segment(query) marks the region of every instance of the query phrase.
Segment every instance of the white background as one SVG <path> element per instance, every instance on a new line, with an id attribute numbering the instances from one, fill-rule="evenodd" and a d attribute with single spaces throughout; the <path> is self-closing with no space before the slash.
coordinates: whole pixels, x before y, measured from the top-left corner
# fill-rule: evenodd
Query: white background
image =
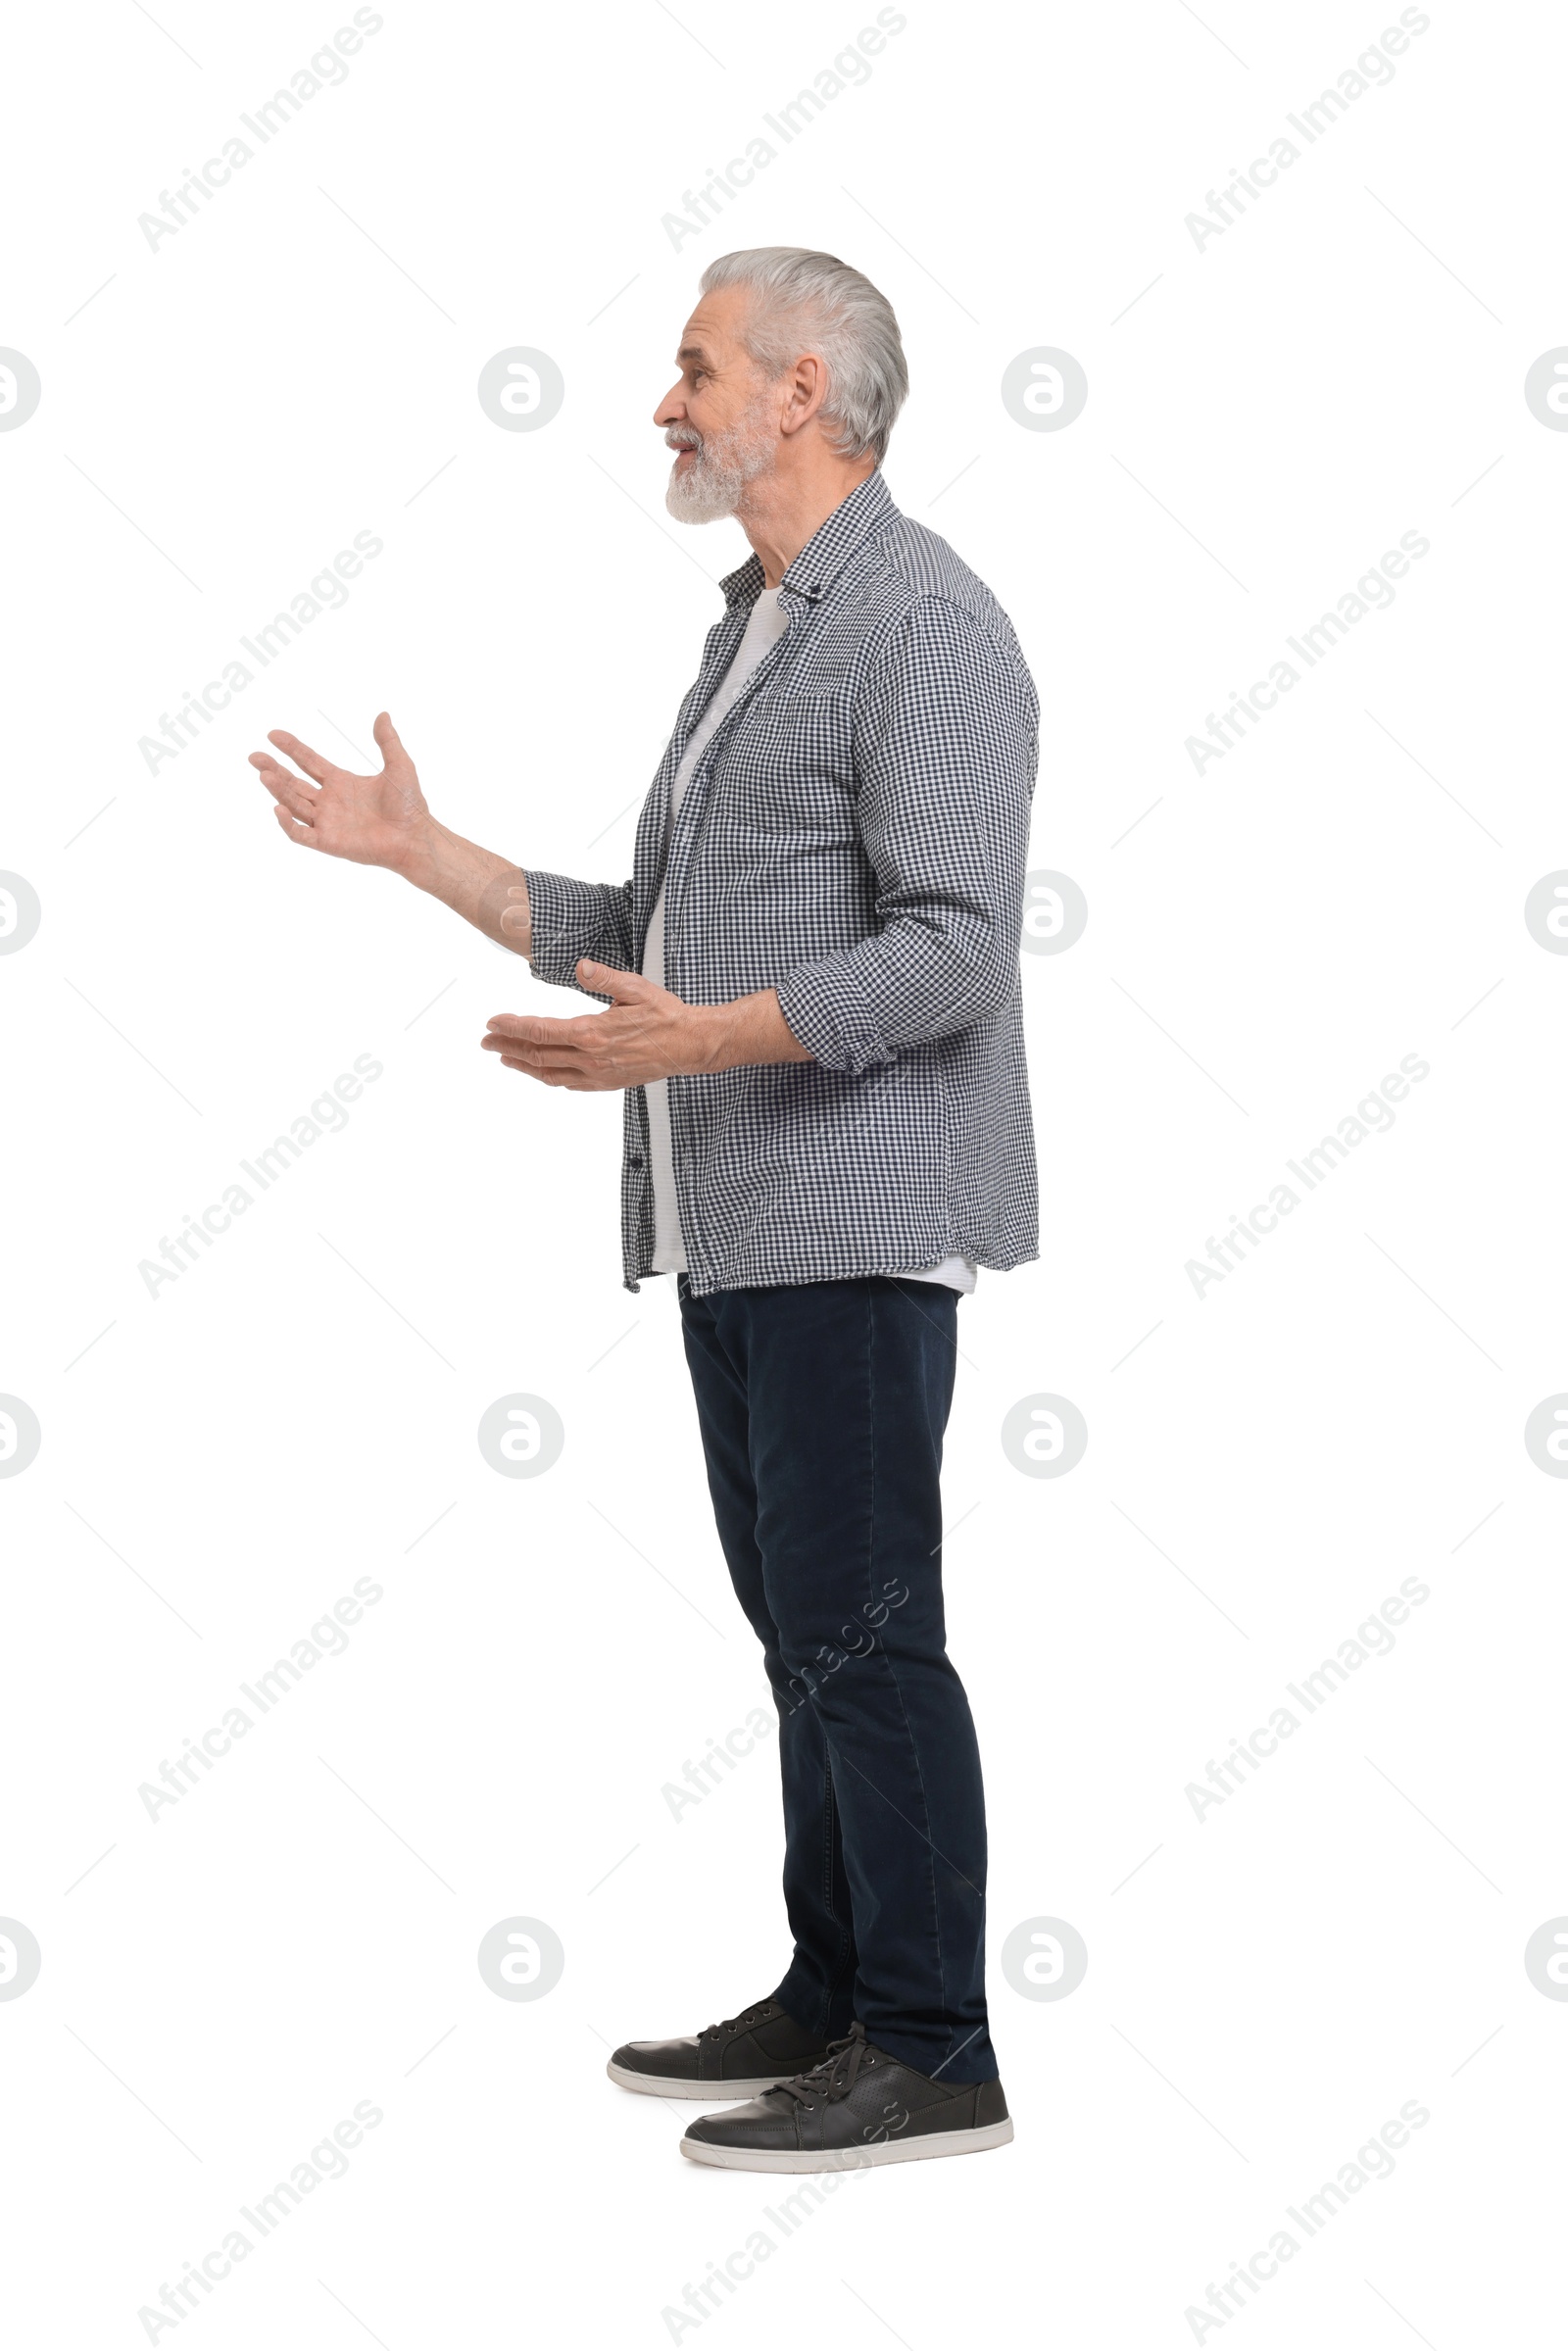
<path id="1" fill-rule="evenodd" d="M 679 252 L 661 220 L 835 57 L 874 12 L 624 0 L 588 12 L 394 3 L 350 68 L 156 252 L 136 223 L 347 20 L 301 0 L 259 11 L 98 3 L 14 24 L 4 171 L 9 262 L 0 335 L 42 374 L 37 415 L 0 441 L 10 691 L 1 861 L 40 894 L 39 935 L 3 961 L 9 1245 L 0 1383 L 40 1417 L 39 1456 L 1 1488 L 7 1830 L 0 1906 L 42 1945 L 39 1981 L 0 2013 L 15 2339 L 109 2348 L 360 2100 L 384 2121 L 163 2343 L 345 2345 L 991 2342 L 1476 2345 L 1533 2339 L 1559 2273 L 1563 2008 L 1526 1978 L 1526 1938 L 1564 1910 L 1560 1709 L 1564 1487 L 1526 1455 L 1525 1415 L 1562 1388 L 1562 960 L 1526 932 L 1524 896 L 1565 852 L 1558 715 L 1564 440 L 1527 410 L 1525 369 L 1561 342 L 1561 24 L 1543 11 L 1453 6 L 1227 231 L 1199 249 L 1183 221 L 1380 35 L 1392 6 L 980 10 L 917 0 L 874 66 Z M 841 252 L 894 299 L 915 386 L 887 465 L 894 498 L 952 541 L 1012 613 L 1043 698 L 1034 865 L 1071 874 L 1091 907 L 1076 947 L 1023 960 L 1044 1196 L 1041 1258 L 966 1301 L 947 1475 L 950 1640 L 979 1718 L 992 1815 L 992 2020 L 1018 2135 L 1010 2150 L 856 2179 L 789 2235 L 761 2217 L 780 2183 L 680 2161 L 681 2113 L 605 2082 L 608 2047 L 733 2014 L 785 1966 L 772 1740 L 677 1822 L 661 1789 L 766 1694 L 714 1541 L 668 1286 L 619 1285 L 617 1101 L 535 1090 L 477 1051 L 488 1014 L 571 1002 L 391 878 L 295 853 L 244 759 L 278 724 L 347 760 L 389 706 L 443 819 L 522 861 L 621 880 L 639 806 L 741 537 L 668 522 L 654 410 L 706 260 L 772 240 Z M 192 746 L 150 775 L 137 744 L 363 529 L 383 554 Z M 1431 553 L 1236 749 L 1198 776 L 1183 744 L 1411 529 Z M 364 1576 L 383 1591 L 349 1640 L 156 1822 L 136 1792 Z M 1431 1074 L 1241 1268 L 1198 1298 L 1184 1268 L 1409 1053 Z M 330 1134 L 156 1298 L 137 1268 L 363 1053 L 385 1069 Z M 1185 1792 L 1409 1576 L 1431 1596 L 1252 1779 L 1200 1820 Z M 1430 2122 L 1240 2313 L 1203 2334 L 1184 2315 L 1411 2099 Z M 502 1480 L 476 1448 L 479 1413 L 512 1391 L 547 1396 L 567 1434 L 548 1476 Z M 498 431 L 473 389 L 487 358 L 520 343 L 557 359 L 567 396 L 546 430 Z M 1079 1404 L 1089 1451 L 1061 1480 L 1020 1477 L 1000 1448 L 1005 1410 L 1041 1391 Z M 1079 358 L 1090 402 L 1068 430 L 1021 430 L 999 398 L 1006 363 L 1043 344 Z M 480 1935 L 515 1914 L 554 1928 L 566 1969 L 545 1999 L 499 2000 L 475 1966 Z M 1007 1931 L 1042 1916 L 1079 1930 L 1090 1970 L 1069 1999 L 1021 1998 L 998 1963 Z M 661 2315 L 761 2228 L 777 2249 L 687 2332 Z"/>

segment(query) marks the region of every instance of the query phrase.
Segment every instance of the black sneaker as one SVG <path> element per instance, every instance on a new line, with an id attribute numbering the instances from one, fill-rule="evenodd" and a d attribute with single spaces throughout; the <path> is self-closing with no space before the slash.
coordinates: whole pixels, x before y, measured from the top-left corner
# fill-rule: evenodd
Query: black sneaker
<path id="1" fill-rule="evenodd" d="M 697 2119 L 680 2141 L 682 2154 L 699 2163 L 750 2171 L 795 2173 L 845 2170 L 984 2150 L 1011 2141 L 1013 2129 L 1000 2082 L 946 2085 L 869 2044 L 858 2022 L 846 2037 L 831 2044 L 823 2063 L 737 2108 Z"/>
<path id="2" fill-rule="evenodd" d="M 606 2069 L 611 2080 L 630 2090 L 683 2099 L 751 2099 L 825 2058 L 829 2044 L 800 2025 L 772 1998 L 756 2003 L 736 2017 L 709 2027 L 695 2037 L 628 2043 L 615 2050 Z"/>

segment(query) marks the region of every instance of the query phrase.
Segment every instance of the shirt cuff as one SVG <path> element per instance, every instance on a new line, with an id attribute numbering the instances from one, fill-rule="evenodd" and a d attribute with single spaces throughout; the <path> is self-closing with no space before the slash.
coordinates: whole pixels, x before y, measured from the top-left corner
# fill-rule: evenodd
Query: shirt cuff
<path id="1" fill-rule="evenodd" d="M 568 876 L 524 867 L 530 913 L 530 944 L 528 960 L 537 979 L 560 987 L 581 987 L 576 976 L 576 961 L 600 944 L 603 921 L 603 889 Z"/>
<path id="2" fill-rule="evenodd" d="M 775 989 L 787 1027 L 820 1064 L 856 1076 L 897 1057 L 879 1035 L 868 1004 L 840 965 L 830 960 L 796 966 Z"/>

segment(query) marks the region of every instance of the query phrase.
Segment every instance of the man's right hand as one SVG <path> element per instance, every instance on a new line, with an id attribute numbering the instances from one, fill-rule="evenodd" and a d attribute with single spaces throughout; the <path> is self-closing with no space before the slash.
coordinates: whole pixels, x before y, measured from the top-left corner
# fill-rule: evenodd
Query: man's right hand
<path id="1" fill-rule="evenodd" d="M 402 870 L 429 823 L 429 813 L 413 761 L 402 745 L 387 713 L 383 711 L 374 719 L 374 739 L 383 756 L 383 770 L 369 777 L 343 770 L 287 731 L 270 731 L 268 740 L 294 761 L 311 783 L 266 753 L 250 754 L 250 761 L 277 804 L 274 814 L 289 839 L 327 855 L 369 865 Z"/>

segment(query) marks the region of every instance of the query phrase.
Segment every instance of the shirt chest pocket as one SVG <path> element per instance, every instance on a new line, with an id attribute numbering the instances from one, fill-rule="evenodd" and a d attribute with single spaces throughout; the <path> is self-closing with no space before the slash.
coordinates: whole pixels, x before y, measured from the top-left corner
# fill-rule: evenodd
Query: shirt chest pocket
<path id="1" fill-rule="evenodd" d="M 740 833 L 789 834 L 819 847 L 851 842 L 857 837 L 854 808 L 853 708 L 847 693 L 780 690 L 765 694 L 746 714 L 726 747 L 714 782 L 713 818 Z"/>

